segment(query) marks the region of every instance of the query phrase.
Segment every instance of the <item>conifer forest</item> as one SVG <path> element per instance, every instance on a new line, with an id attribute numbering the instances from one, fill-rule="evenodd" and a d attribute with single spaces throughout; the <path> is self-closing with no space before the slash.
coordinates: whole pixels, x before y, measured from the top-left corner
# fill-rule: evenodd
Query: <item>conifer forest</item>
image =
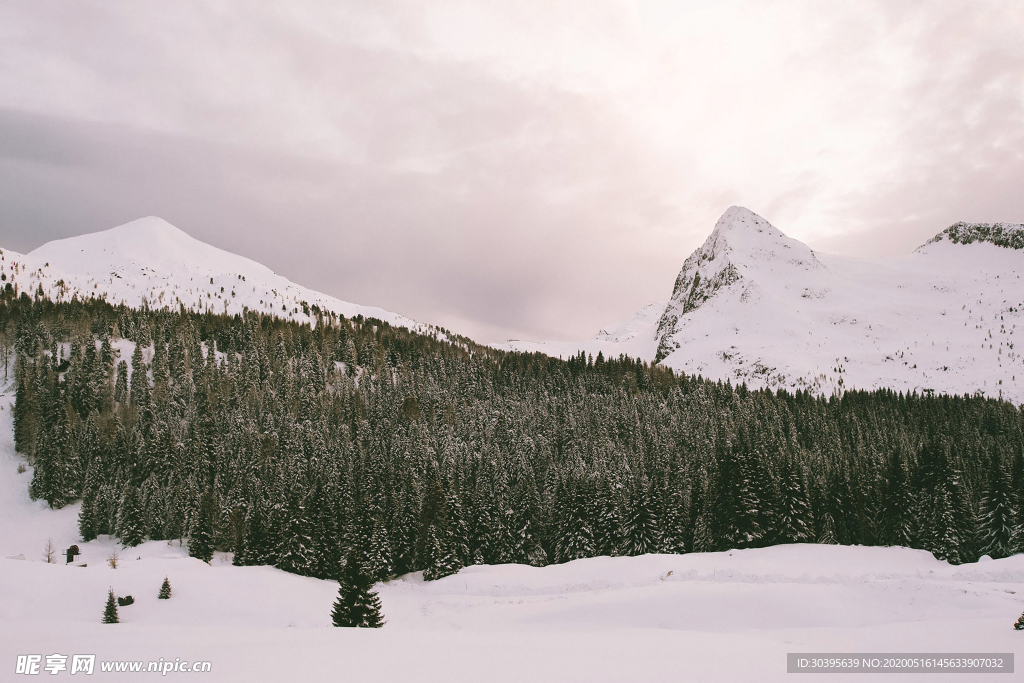
<path id="1" fill-rule="evenodd" d="M 215 551 L 232 551 L 236 565 L 271 565 L 302 575 L 336 579 L 350 553 L 375 581 L 421 569 L 429 581 L 474 564 L 523 563 L 537 566 L 594 556 L 700 552 L 804 542 L 909 546 L 955 564 L 1024 551 L 1024 413 L 1011 403 L 983 397 L 848 391 L 837 397 L 746 389 L 626 358 L 568 358 L 498 351 L 442 331 L 422 335 L 372 319 L 346 319 L 316 310 L 312 326 L 252 313 L 240 316 L 113 306 L 96 300 L 57 303 L 13 291 L 9 283 L 0 300 L 0 336 L 6 381 L 16 381 L 15 444 L 35 467 L 29 493 L 56 509 L 81 498 L 80 533 L 85 541 L 110 533 L 130 548 L 147 539 L 186 539 L 190 554 L 208 561 Z"/>

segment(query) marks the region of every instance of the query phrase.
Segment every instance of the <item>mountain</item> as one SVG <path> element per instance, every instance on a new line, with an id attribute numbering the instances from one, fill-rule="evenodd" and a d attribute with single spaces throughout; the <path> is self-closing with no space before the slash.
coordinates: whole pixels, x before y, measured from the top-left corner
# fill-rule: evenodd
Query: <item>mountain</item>
<path id="1" fill-rule="evenodd" d="M 907 256 L 888 259 L 860 259 L 820 253 L 791 238 L 748 209 L 732 206 L 721 216 L 707 240 L 684 261 L 669 300 L 656 323 L 638 325 L 624 342 L 609 334 L 587 342 L 509 342 L 507 348 L 542 351 L 569 357 L 578 349 L 613 356 L 630 351 L 674 369 L 756 387 L 800 389 L 832 394 L 848 389 L 889 388 L 902 391 L 984 394 L 1024 403 L 1024 360 L 1015 344 L 1015 330 L 1024 320 L 1024 282 L 1024 224 L 956 223 Z"/>
<path id="2" fill-rule="evenodd" d="M 295 284 L 259 263 L 197 240 L 160 218 L 146 217 L 105 231 L 49 242 L 25 255 L 8 250 L 0 250 L 0 274 L 23 292 L 34 294 L 39 287 L 54 300 L 67 300 L 74 296 L 99 298 L 136 307 L 145 303 L 154 308 L 185 306 L 189 309 L 234 314 L 250 309 L 308 323 L 315 318 L 315 307 L 351 318 L 360 315 L 422 332 L 435 329 L 383 309 L 349 303 Z"/>

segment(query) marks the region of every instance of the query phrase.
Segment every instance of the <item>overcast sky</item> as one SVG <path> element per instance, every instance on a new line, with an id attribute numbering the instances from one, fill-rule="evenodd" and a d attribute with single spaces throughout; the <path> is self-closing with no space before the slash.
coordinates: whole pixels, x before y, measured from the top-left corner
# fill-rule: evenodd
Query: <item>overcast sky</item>
<path id="1" fill-rule="evenodd" d="M 1017 0 L 807 2 L 672 0 L 643 2 L 312 0 L 266 3 L 219 1 L 14 0 L 0 4 L 0 245 L 25 252 L 49 240 L 104 229 L 147 215 L 159 215 L 199 239 L 260 261 L 296 282 L 357 303 L 376 305 L 485 340 L 585 338 L 652 301 L 665 301 L 684 258 L 705 239 L 725 207 L 742 204 L 818 250 L 873 256 L 904 254 L 955 220 L 1024 222 L 1024 3 Z"/>

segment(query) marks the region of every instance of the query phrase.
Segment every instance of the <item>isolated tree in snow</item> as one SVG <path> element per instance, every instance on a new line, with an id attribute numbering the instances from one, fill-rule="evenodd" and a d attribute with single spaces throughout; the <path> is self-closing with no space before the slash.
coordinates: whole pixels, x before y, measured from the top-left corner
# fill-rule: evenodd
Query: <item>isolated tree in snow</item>
<path id="1" fill-rule="evenodd" d="M 108 592 L 108 597 L 106 603 L 102 620 L 102 624 L 110 624 L 119 623 L 119 618 L 115 595 L 112 588 Z"/>
<path id="2" fill-rule="evenodd" d="M 1024 630 L 1024 612 L 1015 623 L 1014 626 L 1015 630 Z"/>
<path id="3" fill-rule="evenodd" d="M 170 584 L 169 580 L 166 576 L 162 584 L 158 594 L 158 599 L 169 599 L 172 593 Z"/>
<path id="4" fill-rule="evenodd" d="M 339 592 L 332 611 L 332 624 L 337 627 L 354 627 L 377 628 L 383 626 L 380 599 L 373 587 L 372 581 L 360 565 L 357 552 L 350 552 L 345 560 L 339 580 Z"/>

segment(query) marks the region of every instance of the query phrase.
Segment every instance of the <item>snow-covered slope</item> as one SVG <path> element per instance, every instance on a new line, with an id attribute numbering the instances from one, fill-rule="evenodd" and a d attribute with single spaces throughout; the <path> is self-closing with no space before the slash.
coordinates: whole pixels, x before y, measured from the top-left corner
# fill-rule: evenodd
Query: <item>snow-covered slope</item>
<path id="1" fill-rule="evenodd" d="M 101 670 L 101 662 L 122 661 L 211 661 L 210 681 L 336 681 L 340 674 L 363 681 L 680 681 L 787 681 L 786 652 L 1019 652 L 1021 636 L 1010 626 L 1022 610 L 1020 589 L 1024 579 L 1024 555 L 954 567 L 916 549 L 799 545 L 703 554 L 600 557 L 540 568 L 518 565 L 474 566 L 432 583 L 413 573 L 378 586 L 387 625 L 380 630 L 331 628 L 330 611 L 338 589 L 335 582 L 293 575 L 271 567 L 234 567 L 229 554 L 218 552 L 210 566 L 190 557 L 179 541 L 150 541 L 126 550 L 108 535 L 82 544 L 77 529 L 78 503 L 56 511 L 26 495 L 33 468 L 12 450 L 11 394 L 0 395 L 0 668 L 10 681 L 18 654 L 60 655 L 96 654 L 95 673 L 86 680 L 123 680 L 125 675 Z M 136 599 L 133 605 L 120 608 L 120 625 L 99 624 L 108 588 Z M 48 538 L 59 551 L 76 542 L 83 552 L 72 565 L 44 563 L 43 552 Z M 171 600 L 156 599 L 165 576 L 173 587 Z M 106 561 L 115 550 L 120 558 L 115 570 Z"/>
<path id="2" fill-rule="evenodd" d="M 257 262 L 214 247 L 193 238 L 160 218 L 149 216 L 109 230 L 46 243 L 27 255 L 0 249 L 0 272 L 5 280 L 16 284 L 20 291 L 34 294 L 40 286 L 51 298 L 66 300 L 73 296 L 102 298 L 110 302 L 138 306 L 145 302 L 152 308 L 184 306 L 191 309 L 233 314 L 249 309 L 305 322 L 314 319 L 313 306 L 348 317 L 359 315 L 380 319 L 394 325 L 425 331 L 429 328 L 402 316 L 379 308 L 349 303 L 297 285 Z"/>
<path id="3" fill-rule="evenodd" d="M 760 387 L 804 389 L 827 394 L 847 389 L 887 387 L 905 392 L 976 393 L 1024 403 L 1024 363 L 1014 330 L 1024 321 L 1024 225 L 955 223 L 910 255 L 901 258 L 868 260 L 819 253 L 788 236 L 751 211 L 734 206 L 725 212 L 704 244 L 686 259 L 659 320 L 622 342 L 610 336 L 582 343 L 510 342 L 506 347 L 568 356 L 580 349 L 609 356 L 627 352 L 688 373 Z"/>
<path id="4" fill-rule="evenodd" d="M 660 318 L 666 305 L 662 303 L 651 303 L 640 310 L 632 317 L 607 326 L 601 329 L 595 338 L 599 340 L 620 343 L 629 341 L 648 331 Z"/>
<path id="5" fill-rule="evenodd" d="M 529 353 L 538 352 L 555 357 L 568 358 L 576 355 L 581 351 L 595 357 L 601 352 L 607 357 L 617 357 L 624 354 L 630 357 L 652 358 L 656 350 L 657 343 L 654 333 L 665 306 L 660 303 L 651 303 L 629 318 L 605 326 L 592 339 L 578 342 L 560 342 L 556 341 L 536 342 L 520 340 L 514 340 L 492 345 L 499 349 Z"/>

